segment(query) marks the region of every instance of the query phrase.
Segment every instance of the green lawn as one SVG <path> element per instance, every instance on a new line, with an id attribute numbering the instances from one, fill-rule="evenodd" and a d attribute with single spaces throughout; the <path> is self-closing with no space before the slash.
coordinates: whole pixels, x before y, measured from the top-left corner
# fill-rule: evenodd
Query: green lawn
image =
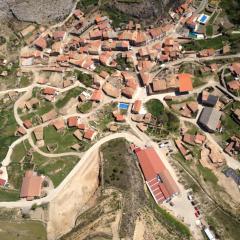
<path id="1" fill-rule="evenodd" d="M 213 26 L 211 25 L 207 25 L 206 28 L 206 32 L 207 36 L 212 36 L 213 34 Z"/>
<path id="2" fill-rule="evenodd" d="M 78 141 L 73 135 L 73 132 L 77 129 L 68 129 L 66 128 L 63 132 L 59 132 L 52 126 L 48 126 L 44 128 L 44 136 L 45 146 L 41 149 L 46 152 L 48 151 L 46 147 L 46 145 L 56 145 L 57 148 L 55 152 L 53 153 L 59 153 L 66 152 L 70 150 L 72 145 L 76 144 L 74 143 L 79 143 L 79 139 Z"/>
<path id="3" fill-rule="evenodd" d="M 209 182 L 216 186 L 217 186 L 218 179 L 214 173 L 209 169 L 205 167 L 204 167 L 199 163 L 197 166 L 198 170 L 200 174 L 203 178 L 205 182 Z"/>
<path id="4" fill-rule="evenodd" d="M 5 221 L 1 220 L 0 223 L 1 226 L 0 237 L 1 240 L 47 240 L 47 235 L 45 226 L 40 222 L 38 221 L 25 220 L 17 221 L 14 220 L 10 222 L 11 221 Z"/>
<path id="5" fill-rule="evenodd" d="M 9 166 L 7 167 L 9 180 L 10 185 L 15 189 L 20 189 L 21 183 L 22 183 L 22 179 L 26 170 L 34 168 L 33 167 L 33 165 L 31 163 L 31 157 L 26 155 L 31 147 L 28 141 L 24 141 L 16 146 L 13 150 L 13 152 L 11 156 L 11 162 Z"/>
<path id="6" fill-rule="evenodd" d="M 164 110 L 164 106 L 163 105 L 160 101 L 156 99 L 151 99 L 153 100 L 148 101 L 146 104 L 147 111 L 151 113 L 154 117 L 158 117 L 159 115 L 163 114 Z"/>

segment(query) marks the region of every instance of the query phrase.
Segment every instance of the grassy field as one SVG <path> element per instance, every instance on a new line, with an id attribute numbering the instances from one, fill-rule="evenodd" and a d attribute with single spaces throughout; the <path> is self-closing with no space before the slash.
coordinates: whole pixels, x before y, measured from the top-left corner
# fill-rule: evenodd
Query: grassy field
<path id="1" fill-rule="evenodd" d="M 28 156 L 28 152 L 31 147 L 27 141 L 23 142 L 15 147 L 13 153 L 11 157 L 12 162 L 8 167 L 9 178 L 9 182 L 12 187 L 18 190 L 20 189 L 22 181 L 25 171 L 29 169 L 33 169 L 39 173 L 50 177 L 53 182 L 55 187 L 59 185 L 76 164 L 80 158 L 71 156 L 55 158 L 48 158 L 41 155 L 35 152 L 30 156 Z M 9 198 L 14 197 L 14 192 L 9 192 Z"/>
<path id="2" fill-rule="evenodd" d="M 47 240 L 47 235 L 46 230 L 44 226 L 41 222 L 35 221 L 7 221 L 2 221 L 1 219 L 0 224 L 1 225 L 0 238 L 2 240 Z"/>
<path id="3" fill-rule="evenodd" d="M 55 106 L 58 108 L 61 108 L 65 106 L 69 101 L 71 98 L 75 98 L 79 96 L 85 89 L 80 87 L 76 87 L 76 88 L 69 90 L 62 98 L 58 99 L 56 103 L 55 102 Z"/>
<path id="4" fill-rule="evenodd" d="M 182 45 L 184 50 L 189 51 L 190 49 L 190 51 L 194 50 L 195 51 L 199 51 L 205 49 L 212 48 L 216 50 L 218 49 L 222 49 L 225 44 L 230 44 L 231 48 L 231 53 L 234 53 L 240 49 L 240 37 L 239 39 L 240 34 L 228 34 L 213 38 L 201 40 L 195 40 L 189 43 L 187 43 Z"/>
<path id="5" fill-rule="evenodd" d="M 56 151 L 55 149 L 54 153 L 61 153 L 66 152 L 71 150 L 71 146 L 77 143 L 79 143 L 79 140 L 73 136 L 73 132 L 77 129 L 68 129 L 66 128 L 63 132 L 59 132 L 52 126 L 48 126 L 44 128 L 44 137 L 45 145 L 42 149 L 43 151 L 48 152 L 46 145 L 52 145 L 56 146 Z"/>
<path id="6" fill-rule="evenodd" d="M 19 193 L 20 195 L 19 191 L 15 190 L 6 189 L 2 188 L 0 188 L 0 202 L 16 201 L 19 200 Z"/>
<path id="7" fill-rule="evenodd" d="M 14 117 L 13 110 L 13 104 L 10 102 L 4 104 L 1 100 L 0 103 L 1 104 L 0 111 L 0 157 L 0 162 L 4 159 L 7 153 L 8 149 L 8 147 L 18 138 L 14 136 L 14 134 L 17 128 L 17 124 Z"/>
<path id="8" fill-rule="evenodd" d="M 57 187 L 65 178 L 78 162 L 79 158 L 78 157 L 70 156 L 55 158 L 46 158 L 42 156 L 37 153 L 34 153 L 33 156 L 34 157 L 35 169 L 36 171 L 49 177 L 53 181 L 54 187 Z"/>

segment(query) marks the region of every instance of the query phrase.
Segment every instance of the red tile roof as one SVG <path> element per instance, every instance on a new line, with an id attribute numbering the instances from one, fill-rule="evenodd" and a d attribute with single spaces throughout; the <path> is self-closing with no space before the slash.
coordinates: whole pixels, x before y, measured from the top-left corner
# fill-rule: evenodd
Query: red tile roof
<path id="1" fill-rule="evenodd" d="M 136 100 L 133 105 L 132 112 L 135 113 L 139 113 L 141 109 L 142 105 L 142 101 L 140 100 Z"/>
<path id="2" fill-rule="evenodd" d="M 54 95 L 56 92 L 57 91 L 53 88 L 48 87 L 43 90 L 43 94 L 48 95 Z"/>
<path id="3" fill-rule="evenodd" d="M 78 124 L 78 118 L 75 116 L 71 117 L 70 116 L 67 120 L 67 123 L 69 127 L 76 127 Z"/>
<path id="4" fill-rule="evenodd" d="M 192 80 L 193 76 L 191 74 L 185 73 L 180 73 L 182 74 L 178 74 L 179 84 L 179 91 L 181 92 L 185 92 L 192 91 L 193 89 Z"/>
<path id="5" fill-rule="evenodd" d="M 25 120 L 23 123 L 24 127 L 27 128 L 31 128 L 32 127 L 32 123 L 31 120 Z"/>
<path id="6" fill-rule="evenodd" d="M 176 194 L 180 191 L 179 190 L 175 182 L 159 157 L 154 148 L 148 148 L 144 149 L 136 149 L 135 151 L 139 161 L 142 170 L 148 187 L 154 198 L 157 203 L 161 203 L 175 194 Z"/>
<path id="7" fill-rule="evenodd" d="M 43 180 L 43 177 L 39 176 L 37 176 L 35 172 L 28 170 L 30 171 L 26 171 L 25 176 L 24 176 L 21 188 L 20 197 L 23 198 L 29 198 L 40 197 L 41 193 L 41 188 Z"/>

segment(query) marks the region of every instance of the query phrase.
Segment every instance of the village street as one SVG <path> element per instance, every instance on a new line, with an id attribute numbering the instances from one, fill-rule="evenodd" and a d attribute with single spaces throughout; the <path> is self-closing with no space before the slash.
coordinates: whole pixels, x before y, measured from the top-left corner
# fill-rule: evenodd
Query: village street
<path id="1" fill-rule="evenodd" d="M 84 114 L 78 112 L 62 114 L 61 111 L 55 118 L 27 129 L 24 125 L 19 110 L 28 100 L 32 98 L 34 87 L 42 90 L 49 87 L 57 91 L 56 96 L 61 96 L 78 87 L 84 88 L 87 91 L 92 92 L 93 88 L 84 86 L 84 84 L 77 80 L 71 85 L 65 88 L 53 86 L 49 84 L 38 84 L 35 76 L 33 83 L 27 87 L 10 89 L 0 91 L 1 96 L 14 92 L 19 93 L 19 97 L 14 104 L 14 117 L 19 127 L 21 127 L 26 131 L 25 135 L 21 136 L 9 146 L 8 151 L 2 162 L 1 170 L 3 171 L 2 175 L 8 180 L 8 174 L 7 170 L 12 161 L 11 157 L 16 146 L 27 140 L 31 146 L 32 150 L 42 156 L 50 158 L 73 156 L 77 157 L 79 161 L 60 184 L 55 188 L 48 192 L 48 196 L 30 201 L 23 199 L 13 202 L 0 202 L 0 207 L 13 208 L 30 208 L 35 204 L 40 205 L 48 203 L 54 205 L 57 198 L 62 196 L 63 192 L 69 189 L 73 191 L 80 191 L 77 187 L 81 186 L 81 182 L 75 183 L 76 176 L 82 176 L 87 170 L 96 167 L 91 160 L 96 161 L 96 157 L 102 145 L 112 140 L 119 138 L 123 138 L 141 148 L 152 147 L 164 164 L 179 188 L 180 192 L 173 200 L 176 206 L 174 208 L 167 203 L 164 203 L 164 208 L 183 221 L 190 228 L 191 232 L 196 240 L 202 240 L 203 237 L 199 228 L 196 224 L 196 219 L 195 210 L 188 198 L 188 192 L 180 182 L 176 170 L 170 163 L 170 159 L 160 147 L 158 143 L 153 141 L 150 136 L 139 130 L 136 123 L 131 118 L 131 108 L 135 101 L 140 99 L 144 105 L 150 100 L 155 99 L 159 100 L 165 108 L 171 111 L 171 109 L 165 100 L 166 97 L 176 97 L 175 92 L 161 93 L 150 95 L 147 92 L 146 87 L 138 87 L 135 94 L 132 98 L 128 98 L 121 96 L 114 98 L 104 95 L 102 100 L 89 112 Z M 129 129 L 118 133 L 108 133 L 92 145 L 85 152 L 69 151 L 62 153 L 47 153 L 40 149 L 36 144 L 33 138 L 34 130 L 40 127 L 43 128 L 50 126 L 56 120 L 62 119 L 65 123 L 71 117 L 76 117 L 87 123 L 89 119 L 106 105 L 113 103 L 113 102 L 130 104 L 128 110 L 126 117 L 126 123 Z M 157 63 L 158 69 L 151 72 L 154 79 L 159 73 L 165 69 L 170 69 L 183 63 L 192 62 L 203 63 L 208 61 L 240 58 L 240 53 L 227 55 L 219 55 L 207 57 L 199 57 L 197 56 L 174 59 L 163 64 Z M 206 84 L 197 87 L 192 90 L 189 96 L 198 95 L 205 89 L 209 87 L 215 87 L 219 89 L 231 98 L 239 101 L 240 98 L 235 96 L 214 79 L 210 79 Z M 228 166 L 234 169 L 240 169 L 240 162 L 232 157 L 226 154 L 210 133 L 203 132 L 207 139 L 217 150 L 219 150 L 226 160 Z M 152 47 L 157 43 L 162 45 L 165 39 L 171 37 L 178 37 L 177 30 L 180 24 L 175 24 L 173 29 L 162 38 L 148 42 L 145 47 Z M 105 79 L 93 70 L 70 65 L 63 70 L 68 71 L 78 70 L 103 82 Z M 179 117 L 180 123 L 188 122 L 199 128 L 198 119 L 204 106 L 199 106 L 198 113 L 194 119 L 190 119 L 185 117 Z M 37 75 L 47 66 L 38 64 L 29 66 L 22 66 L 22 70 L 32 72 Z M 63 25 L 73 16 L 74 9 L 66 20 L 49 28 L 43 35 L 52 30 Z M 133 59 L 137 62 L 137 55 L 141 47 L 134 46 L 130 48 L 134 54 Z M 208 1 L 204 0 L 196 11 L 201 12 L 204 8 Z M 140 72 L 135 64 L 133 70 L 137 77 Z M 96 16 L 91 16 L 88 23 L 90 24 Z M 138 85 L 141 85 L 138 78 Z M 121 54 L 121 51 L 116 52 Z M 100 89 L 102 92 L 102 85 Z"/>

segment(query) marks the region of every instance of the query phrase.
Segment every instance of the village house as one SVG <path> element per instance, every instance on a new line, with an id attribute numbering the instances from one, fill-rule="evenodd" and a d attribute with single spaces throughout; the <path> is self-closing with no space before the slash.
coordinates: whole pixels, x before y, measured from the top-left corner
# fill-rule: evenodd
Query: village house
<path id="1" fill-rule="evenodd" d="M 239 124 L 240 124 L 240 108 L 236 109 L 232 112 L 233 119 Z"/>
<path id="2" fill-rule="evenodd" d="M 15 134 L 18 135 L 22 136 L 26 134 L 27 133 L 25 128 L 21 126 L 19 127 L 18 127 Z"/>
<path id="3" fill-rule="evenodd" d="M 133 105 L 132 108 L 132 113 L 136 114 L 140 114 L 139 113 L 142 107 L 142 101 L 140 100 L 136 100 Z"/>
<path id="4" fill-rule="evenodd" d="M 97 134 L 97 132 L 92 129 L 88 129 L 84 131 L 84 136 L 83 137 L 88 140 L 92 141 L 95 137 Z"/>
<path id="5" fill-rule="evenodd" d="M 227 82 L 227 85 L 230 90 L 230 91 L 234 92 L 235 91 L 239 91 L 240 89 L 240 81 L 236 80 L 231 80 L 233 81 Z"/>
<path id="6" fill-rule="evenodd" d="M 198 120 L 198 123 L 205 129 L 210 132 L 215 132 L 219 127 L 221 122 L 220 121 L 222 114 L 221 112 L 214 108 L 208 107 L 204 107 L 202 111 Z"/>
<path id="7" fill-rule="evenodd" d="M 23 122 L 23 126 L 28 129 L 32 127 L 32 123 L 31 120 L 26 120 Z"/>
<path id="8" fill-rule="evenodd" d="M 43 127 L 40 126 L 40 127 L 35 128 L 33 132 L 35 137 L 36 141 L 40 141 L 44 139 L 44 134 Z"/>
<path id="9" fill-rule="evenodd" d="M 52 110 L 47 113 L 42 115 L 41 118 L 43 123 L 54 119 L 57 117 L 57 113 L 54 109 Z"/>
<path id="10" fill-rule="evenodd" d="M 41 197 L 42 185 L 44 178 L 43 176 L 38 176 L 37 173 L 31 170 L 27 170 L 29 171 L 26 171 L 25 176 L 24 176 L 21 188 L 20 195 L 21 198 L 26 198 L 27 201 L 30 201 L 36 198 L 40 198 Z"/>
<path id="11" fill-rule="evenodd" d="M 46 47 L 47 49 L 47 42 L 44 38 L 40 37 L 34 42 L 35 47 L 41 51 L 43 51 Z"/>
<path id="12" fill-rule="evenodd" d="M 96 102 L 101 102 L 103 97 L 102 91 L 100 90 L 94 90 L 91 96 L 90 100 Z"/>
<path id="13" fill-rule="evenodd" d="M 202 104 L 206 106 L 213 107 L 218 103 L 219 98 L 216 96 L 204 90 L 202 93 L 202 99 L 201 97 Z"/>
<path id="14" fill-rule="evenodd" d="M 239 77 L 240 75 L 240 63 L 234 62 L 236 63 L 234 63 L 230 66 L 230 70 L 234 76 Z"/>
<path id="15" fill-rule="evenodd" d="M 57 131 L 61 131 L 61 130 L 65 129 L 65 123 L 64 119 L 61 118 L 56 120 L 52 123 L 53 125 Z"/>
<path id="16" fill-rule="evenodd" d="M 120 96 L 121 90 L 113 86 L 111 83 L 107 82 L 103 85 L 103 86 L 102 90 L 106 93 L 105 94 L 109 96 L 114 98 L 118 98 Z"/>
<path id="17" fill-rule="evenodd" d="M 78 125 L 78 117 L 76 116 L 71 116 L 73 117 L 69 117 L 67 120 L 67 123 L 68 127 L 77 127 Z"/>
<path id="18" fill-rule="evenodd" d="M 80 141 L 83 139 L 83 133 L 78 129 L 74 131 L 73 135 Z"/>

